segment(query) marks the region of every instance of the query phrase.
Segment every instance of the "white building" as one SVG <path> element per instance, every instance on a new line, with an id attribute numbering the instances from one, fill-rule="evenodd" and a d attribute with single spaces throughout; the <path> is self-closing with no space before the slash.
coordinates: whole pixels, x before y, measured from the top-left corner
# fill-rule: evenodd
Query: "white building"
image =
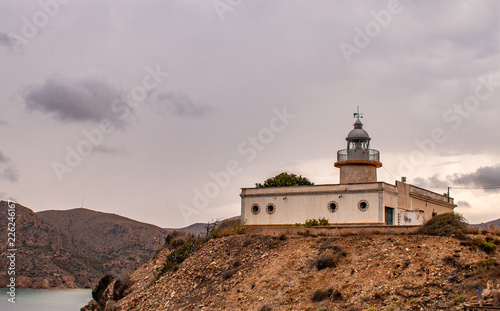
<path id="1" fill-rule="evenodd" d="M 330 224 L 417 225 L 422 224 L 434 215 L 453 211 L 454 206 L 453 198 L 408 184 L 403 181 L 396 181 L 394 185 L 377 181 L 376 169 L 382 166 L 377 150 L 369 149 L 370 138 L 368 134 L 362 127 L 359 113 L 355 113 L 356 120 L 354 124 L 354 129 L 350 131 L 347 137 L 347 149 L 339 150 L 337 154 L 337 161 L 334 165 L 340 169 L 340 184 L 267 188 L 243 188 L 241 194 L 242 202 L 241 209 L 242 221 L 248 225 L 277 225 L 303 223 L 309 219 L 327 218 Z"/>

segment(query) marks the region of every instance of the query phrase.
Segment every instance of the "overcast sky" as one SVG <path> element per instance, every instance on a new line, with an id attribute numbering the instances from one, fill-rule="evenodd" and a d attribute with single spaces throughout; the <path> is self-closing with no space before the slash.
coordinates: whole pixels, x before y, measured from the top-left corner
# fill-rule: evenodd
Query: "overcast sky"
<path id="1" fill-rule="evenodd" d="M 405 175 L 409 182 L 443 194 L 450 185 L 452 194 L 459 206 L 455 209 L 473 223 L 500 218 L 499 195 L 500 175 L 500 1 L 486 1 L 293 1 L 231 0 L 209 1 L 21 1 L 0 1 L 0 198 L 12 199 L 36 211 L 83 207 L 117 214 L 164 227 L 179 227 L 240 214 L 240 190 L 284 171 L 304 176 L 317 184 L 338 184 L 338 170 L 334 166 L 337 150 L 346 148 L 345 136 L 351 130 L 357 105 L 364 115 L 363 124 L 372 138 L 371 147 L 380 151 L 383 167 L 378 170 L 379 180 L 391 183 Z"/>

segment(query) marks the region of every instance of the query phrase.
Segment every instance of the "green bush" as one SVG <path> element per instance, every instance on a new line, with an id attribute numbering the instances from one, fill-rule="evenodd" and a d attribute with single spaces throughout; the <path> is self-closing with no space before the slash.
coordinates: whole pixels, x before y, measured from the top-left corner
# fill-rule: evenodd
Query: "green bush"
<path id="1" fill-rule="evenodd" d="M 456 306 L 457 306 L 466 301 L 465 297 L 462 295 L 458 295 L 460 296 L 457 296 L 454 300 L 453 304 Z"/>
<path id="2" fill-rule="evenodd" d="M 477 241 L 480 247 L 484 252 L 488 253 L 492 253 L 497 249 L 497 245 L 496 245 L 493 243 L 487 242 L 486 240 L 478 239 L 477 240 Z"/>
<path id="3" fill-rule="evenodd" d="M 323 218 L 319 218 L 318 221 L 320 226 L 328 226 L 329 224 L 329 220 L 324 217 Z"/>
<path id="4" fill-rule="evenodd" d="M 275 176 L 276 177 L 268 178 L 263 184 L 259 183 L 255 183 L 257 188 L 270 187 L 278 187 L 291 186 L 295 186 L 314 185 L 314 183 L 310 182 L 307 178 L 293 174 L 290 174 L 286 172 L 281 173 Z"/>
<path id="5" fill-rule="evenodd" d="M 328 226 L 329 224 L 329 220 L 323 217 L 324 218 L 314 219 L 307 219 L 304 225 L 309 228 L 315 226 Z"/>
<path id="6" fill-rule="evenodd" d="M 175 249 L 181 247 L 185 243 L 190 240 L 194 239 L 194 235 L 191 233 L 179 231 L 174 231 L 169 233 L 168 233 L 166 237 L 165 238 L 165 246 L 169 248 L 170 249 Z"/>
<path id="7" fill-rule="evenodd" d="M 480 266 L 489 267 L 493 266 L 497 266 L 498 264 L 496 260 L 489 258 L 490 259 L 482 260 L 481 260 L 478 262 Z"/>
<path id="8" fill-rule="evenodd" d="M 462 215 L 454 213 L 444 213 L 435 216 L 425 223 L 417 232 L 418 234 L 438 236 L 446 236 L 455 237 L 461 239 L 465 239 L 468 227 L 468 225 Z"/>
<path id="9" fill-rule="evenodd" d="M 155 279 L 155 281 L 159 280 L 165 273 L 171 270 L 179 264 L 183 262 L 186 258 L 198 249 L 203 244 L 210 239 L 206 237 L 198 237 L 196 238 L 192 237 L 189 241 L 183 242 L 185 243 L 175 249 L 167 256 L 166 261 L 164 266 Z"/>
<path id="10" fill-rule="evenodd" d="M 308 227 L 319 226 L 319 221 L 316 219 L 308 219 L 307 221 L 306 219 L 305 226 Z"/>

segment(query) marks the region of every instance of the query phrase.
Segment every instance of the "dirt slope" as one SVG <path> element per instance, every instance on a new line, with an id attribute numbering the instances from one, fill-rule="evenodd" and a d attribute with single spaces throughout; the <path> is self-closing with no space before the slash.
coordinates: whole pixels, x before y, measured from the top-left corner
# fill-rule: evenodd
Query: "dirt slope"
<path id="1" fill-rule="evenodd" d="M 136 291 L 115 303 L 110 303 L 106 310 L 260 310 L 264 305 L 276 310 L 316 310 L 323 306 L 327 310 L 363 310 L 371 307 L 377 310 L 450 310 L 463 301 L 473 301 L 477 297 L 476 286 L 483 285 L 485 272 L 497 278 L 500 274 L 497 267 L 483 268 L 478 262 L 483 259 L 494 258 L 472 246 L 452 238 L 409 235 L 375 235 L 371 236 L 357 235 L 342 237 L 298 237 L 282 240 L 275 237 L 254 235 L 239 235 L 211 240 L 172 271 L 168 272 L 155 284 Z M 133 274 L 132 281 L 150 285 L 168 252 L 164 248 L 155 258 Z M 319 270 L 315 267 L 315 261 L 322 252 L 340 253 L 340 247 L 346 256 L 340 256 L 337 266 Z M 335 289 L 341 295 L 318 302 L 312 302 L 313 293 L 319 289 Z M 455 274 L 459 277 L 447 279 Z"/>

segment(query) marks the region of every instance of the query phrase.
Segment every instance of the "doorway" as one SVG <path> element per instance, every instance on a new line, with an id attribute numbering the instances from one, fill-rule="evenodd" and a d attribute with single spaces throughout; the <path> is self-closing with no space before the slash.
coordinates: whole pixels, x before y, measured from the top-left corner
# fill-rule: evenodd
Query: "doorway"
<path id="1" fill-rule="evenodd" d="M 385 209 L 385 221 L 386 225 L 394 225 L 394 208 L 391 208 L 386 206 Z"/>

